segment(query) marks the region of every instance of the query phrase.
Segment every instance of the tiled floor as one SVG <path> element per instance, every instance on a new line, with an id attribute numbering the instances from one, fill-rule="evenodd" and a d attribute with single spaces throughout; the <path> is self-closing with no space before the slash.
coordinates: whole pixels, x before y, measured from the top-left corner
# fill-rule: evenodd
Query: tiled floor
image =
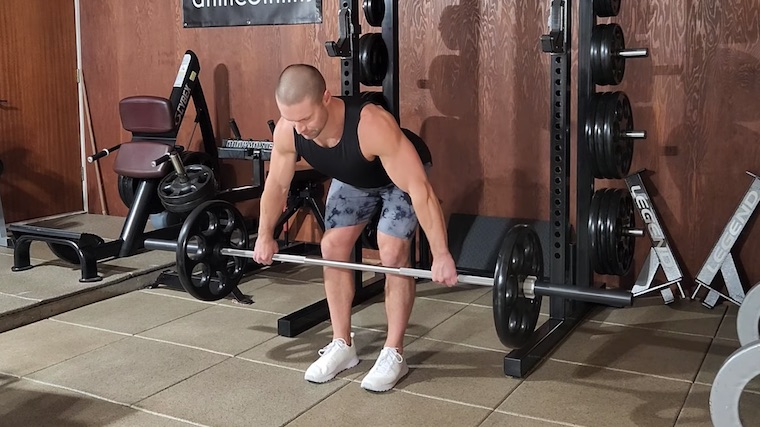
<path id="1" fill-rule="evenodd" d="M 226 300 L 216 303 L 201 302 L 180 291 L 164 288 L 135 290 L 67 310 L 0 334 L 0 426 L 174 426 L 191 425 L 236 426 L 346 426 L 369 425 L 402 426 L 711 426 L 708 403 L 711 382 L 724 359 L 739 346 L 735 332 L 736 309 L 724 305 L 708 311 L 695 301 L 666 306 L 657 298 L 641 299 L 630 309 L 597 309 L 532 373 L 523 380 L 503 376 L 504 349 L 494 332 L 489 289 L 480 287 L 447 288 L 421 282 L 405 345 L 411 371 L 392 392 L 376 394 L 363 391 L 358 384 L 371 366 L 384 340 L 384 310 L 381 297 L 355 308 L 353 322 L 361 363 L 327 384 L 317 385 L 303 381 L 303 372 L 330 338 L 329 324 L 323 323 L 295 338 L 277 336 L 277 318 L 324 297 L 318 269 L 280 266 L 246 279 L 240 290 L 254 298 L 254 305 L 242 305 Z M 0 293 L 44 293 L 56 275 L 58 287 L 77 286 L 75 270 L 48 262 L 49 272 L 38 268 L 24 274 L 26 283 L 8 272 L 10 251 L 0 252 Z M 760 381 L 754 380 L 742 398 L 741 407 L 745 425 L 760 425 Z"/>

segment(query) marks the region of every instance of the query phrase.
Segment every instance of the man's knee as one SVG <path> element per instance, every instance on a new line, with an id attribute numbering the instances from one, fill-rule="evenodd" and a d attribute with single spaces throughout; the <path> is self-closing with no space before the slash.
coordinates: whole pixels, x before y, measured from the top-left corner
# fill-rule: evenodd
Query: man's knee
<path id="1" fill-rule="evenodd" d="M 352 229 L 355 227 L 342 227 L 328 230 L 323 236 L 320 242 L 320 246 L 323 258 L 327 259 L 340 260 L 348 259 L 353 248 L 356 234 Z"/>
<path id="2" fill-rule="evenodd" d="M 387 235 L 380 232 L 378 235 L 378 244 L 380 260 L 383 266 L 392 267 L 403 267 L 407 266 L 410 254 L 410 241 Z"/>

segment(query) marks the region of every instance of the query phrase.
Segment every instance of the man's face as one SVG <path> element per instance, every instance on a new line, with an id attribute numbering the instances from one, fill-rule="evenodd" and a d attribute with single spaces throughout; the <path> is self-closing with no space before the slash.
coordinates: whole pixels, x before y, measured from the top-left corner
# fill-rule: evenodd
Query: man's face
<path id="1" fill-rule="evenodd" d="M 291 122 L 298 133 L 306 139 L 312 140 L 318 137 L 322 132 L 327 121 L 327 110 L 326 105 L 327 101 L 326 96 L 318 102 L 307 98 L 299 103 L 287 106 L 278 103 L 278 107 L 283 118 Z"/>

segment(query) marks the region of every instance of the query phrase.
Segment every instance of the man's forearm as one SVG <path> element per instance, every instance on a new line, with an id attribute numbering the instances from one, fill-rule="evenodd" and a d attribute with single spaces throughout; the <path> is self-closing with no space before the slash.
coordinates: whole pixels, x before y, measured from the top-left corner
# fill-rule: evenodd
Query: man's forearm
<path id="1" fill-rule="evenodd" d="M 414 209 L 421 226 L 427 237 L 433 257 L 443 256 L 449 254 L 448 240 L 445 225 L 445 221 L 440 204 L 434 192 L 429 184 L 422 184 L 410 188 L 410 195 Z"/>
<path id="2" fill-rule="evenodd" d="M 287 194 L 287 189 L 283 190 L 275 186 L 266 186 L 260 201 L 260 212 L 258 232 L 258 236 L 268 236 L 273 237 L 274 227 L 283 210 Z"/>

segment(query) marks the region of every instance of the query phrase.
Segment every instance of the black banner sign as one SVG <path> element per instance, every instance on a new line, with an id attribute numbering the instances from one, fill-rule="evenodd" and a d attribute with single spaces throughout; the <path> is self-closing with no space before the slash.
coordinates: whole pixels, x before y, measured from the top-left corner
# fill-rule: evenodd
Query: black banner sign
<path id="1" fill-rule="evenodd" d="M 322 23 L 322 0 L 181 0 L 183 5 L 183 13 L 184 27 L 188 28 L 205 27 L 274 25 Z"/>

